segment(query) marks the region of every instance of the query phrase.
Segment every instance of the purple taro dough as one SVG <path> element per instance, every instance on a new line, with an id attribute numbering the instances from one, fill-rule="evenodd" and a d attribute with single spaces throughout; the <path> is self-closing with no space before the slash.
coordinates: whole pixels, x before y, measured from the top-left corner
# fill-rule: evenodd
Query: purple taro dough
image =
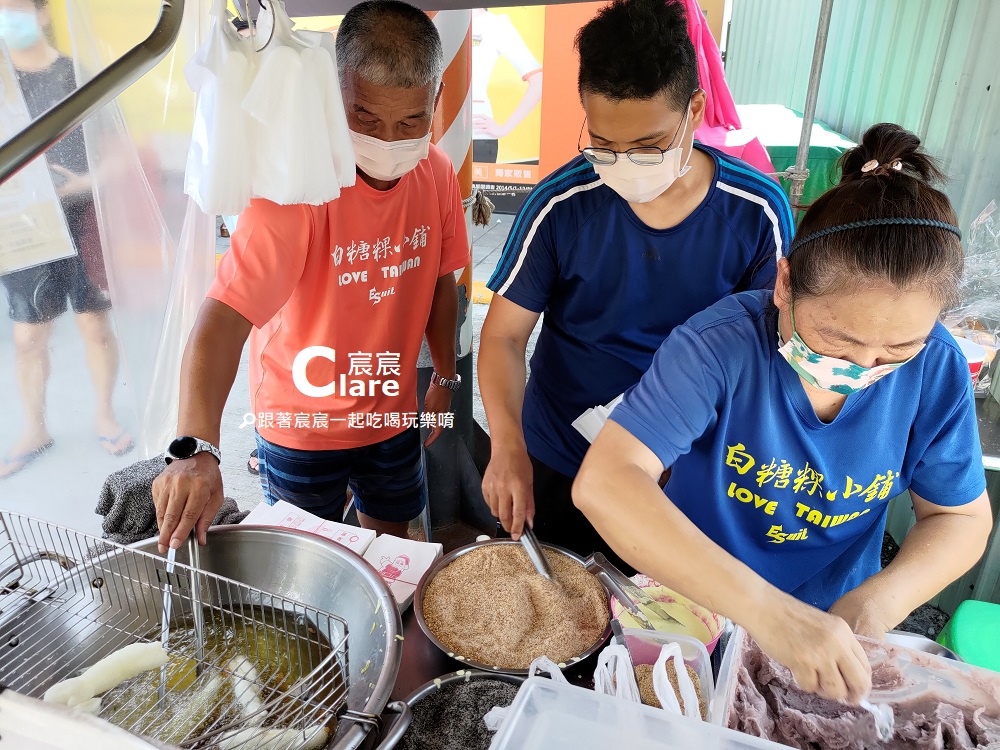
<path id="1" fill-rule="evenodd" d="M 974 750 L 1000 747 L 1000 674 L 994 679 L 977 677 L 991 674 L 981 670 L 974 675 L 953 668 L 947 672 L 947 682 L 961 686 L 962 694 L 943 695 L 940 687 L 933 686 L 920 694 L 891 703 L 895 717 L 895 733 L 889 741 L 878 740 L 874 718 L 862 709 L 828 700 L 798 689 L 789 670 L 769 659 L 746 634 L 744 644 L 731 644 L 734 648 L 742 646 L 743 658 L 738 670 L 734 701 L 728 713 L 727 726 L 752 735 L 804 750 Z M 941 673 L 941 663 L 921 653 L 859 638 L 868 653 L 880 648 L 890 657 L 873 668 L 873 689 L 877 691 L 908 687 L 912 682 L 892 663 L 902 651 L 918 667 Z"/>

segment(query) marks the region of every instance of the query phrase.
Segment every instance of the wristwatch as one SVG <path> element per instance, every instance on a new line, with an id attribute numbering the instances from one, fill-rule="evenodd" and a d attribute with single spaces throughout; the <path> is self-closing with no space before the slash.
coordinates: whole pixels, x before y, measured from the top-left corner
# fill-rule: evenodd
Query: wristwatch
<path id="1" fill-rule="evenodd" d="M 208 452 L 221 464 L 221 454 L 218 448 L 209 442 L 201 439 L 189 436 L 182 436 L 172 440 L 165 452 L 164 460 L 168 465 L 174 460 L 193 458 L 197 453 Z"/>
<path id="2" fill-rule="evenodd" d="M 449 379 L 441 377 L 437 372 L 433 372 L 430 381 L 431 384 L 446 388 L 456 393 L 460 388 L 462 380 L 460 375 L 456 373 L 454 379 Z"/>

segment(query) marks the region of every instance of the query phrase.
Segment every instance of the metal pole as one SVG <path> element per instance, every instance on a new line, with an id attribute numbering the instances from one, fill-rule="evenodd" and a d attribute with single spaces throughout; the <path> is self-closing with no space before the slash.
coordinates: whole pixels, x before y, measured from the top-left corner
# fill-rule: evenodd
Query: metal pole
<path id="1" fill-rule="evenodd" d="M 794 167 L 788 171 L 791 180 L 790 199 L 793 207 L 800 203 L 804 190 L 804 185 L 809 176 L 808 163 L 809 147 L 815 112 L 833 5 L 833 0 L 822 0 L 803 116 L 802 128 Z"/>
<path id="2" fill-rule="evenodd" d="M 4 182 L 66 135 L 150 70 L 163 59 L 178 37 L 183 20 L 184 0 L 163 0 L 159 19 L 150 36 L 125 54 L 84 85 L 47 111 L 0 147 L 0 183 Z"/>
<path id="3" fill-rule="evenodd" d="M 472 365 L 473 313 L 471 303 L 472 261 L 458 279 L 459 328 L 457 332 L 456 365 L 463 384 L 452 398 L 451 409 L 454 416 L 454 427 L 448 430 L 427 450 L 425 464 L 431 525 L 440 528 L 457 522 L 461 515 L 461 502 L 464 490 L 460 470 L 464 461 L 469 459 L 473 428 L 473 382 L 475 376 Z M 473 193 L 472 168 L 472 126 L 470 90 L 471 86 L 472 16 L 469 10 L 438 11 L 433 17 L 445 50 L 444 86 L 433 124 L 433 141 L 447 153 L 455 169 L 463 200 L 468 201 Z M 428 348 L 424 342 L 418 364 L 418 392 L 421 404 L 433 370 Z M 470 205 L 464 209 L 471 249 L 472 229 Z"/>

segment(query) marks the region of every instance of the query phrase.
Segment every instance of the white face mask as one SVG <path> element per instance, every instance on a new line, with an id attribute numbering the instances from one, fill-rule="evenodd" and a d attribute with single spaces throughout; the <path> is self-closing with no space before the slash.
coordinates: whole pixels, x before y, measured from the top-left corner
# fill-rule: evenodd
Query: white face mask
<path id="1" fill-rule="evenodd" d="M 354 146 L 357 166 L 369 176 L 378 180 L 389 181 L 397 179 L 414 169 L 421 160 L 428 156 L 431 133 L 421 138 L 388 142 L 352 131 L 351 136 Z"/>
<path id="2" fill-rule="evenodd" d="M 594 164 L 595 170 L 604 183 L 629 203 L 647 203 L 662 195 L 674 182 L 689 171 L 692 148 L 685 162 L 682 166 L 683 144 L 663 152 L 663 161 L 655 165 L 640 165 L 631 161 L 625 153 L 619 153 L 615 163 L 608 165 Z M 689 107 L 680 137 L 681 143 L 684 138 L 690 113 Z"/>

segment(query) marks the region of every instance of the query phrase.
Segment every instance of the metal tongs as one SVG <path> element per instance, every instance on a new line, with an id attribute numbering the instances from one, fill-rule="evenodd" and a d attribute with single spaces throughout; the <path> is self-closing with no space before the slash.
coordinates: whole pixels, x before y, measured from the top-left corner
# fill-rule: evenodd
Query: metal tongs
<path id="1" fill-rule="evenodd" d="M 520 535 L 520 541 L 533 565 L 538 573 L 549 581 L 555 581 L 551 567 L 545 555 L 542 547 L 532 529 L 526 523 Z"/>
<path id="2" fill-rule="evenodd" d="M 661 619 L 683 625 L 680 621 L 673 617 L 657 602 L 613 565 L 600 553 L 594 553 L 587 562 L 586 567 L 593 572 L 594 567 L 601 573 L 604 582 L 615 596 L 645 630 L 656 630 L 641 609 L 645 608 Z"/>
<path id="3" fill-rule="evenodd" d="M 190 599 L 194 628 L 195 654 L 195 671 L 196 677 L 201 674 L 204 657 L 204 614 L 202 606 L 200 571 L 200 551 L 195 531 L 193 531 L 187 542 L 191 574 Z M 161 627 L 161 645 L 164 650 L 168 650 L 172 607 L 172 598 L 176 558 L 176 549 L 172 547 L 167 552 L 166 576 L 163 588 L 163 601 Z M 158 697 L 161 706 L 166 694 L 167 672 L 166 663 L 161 669 Z"/>

